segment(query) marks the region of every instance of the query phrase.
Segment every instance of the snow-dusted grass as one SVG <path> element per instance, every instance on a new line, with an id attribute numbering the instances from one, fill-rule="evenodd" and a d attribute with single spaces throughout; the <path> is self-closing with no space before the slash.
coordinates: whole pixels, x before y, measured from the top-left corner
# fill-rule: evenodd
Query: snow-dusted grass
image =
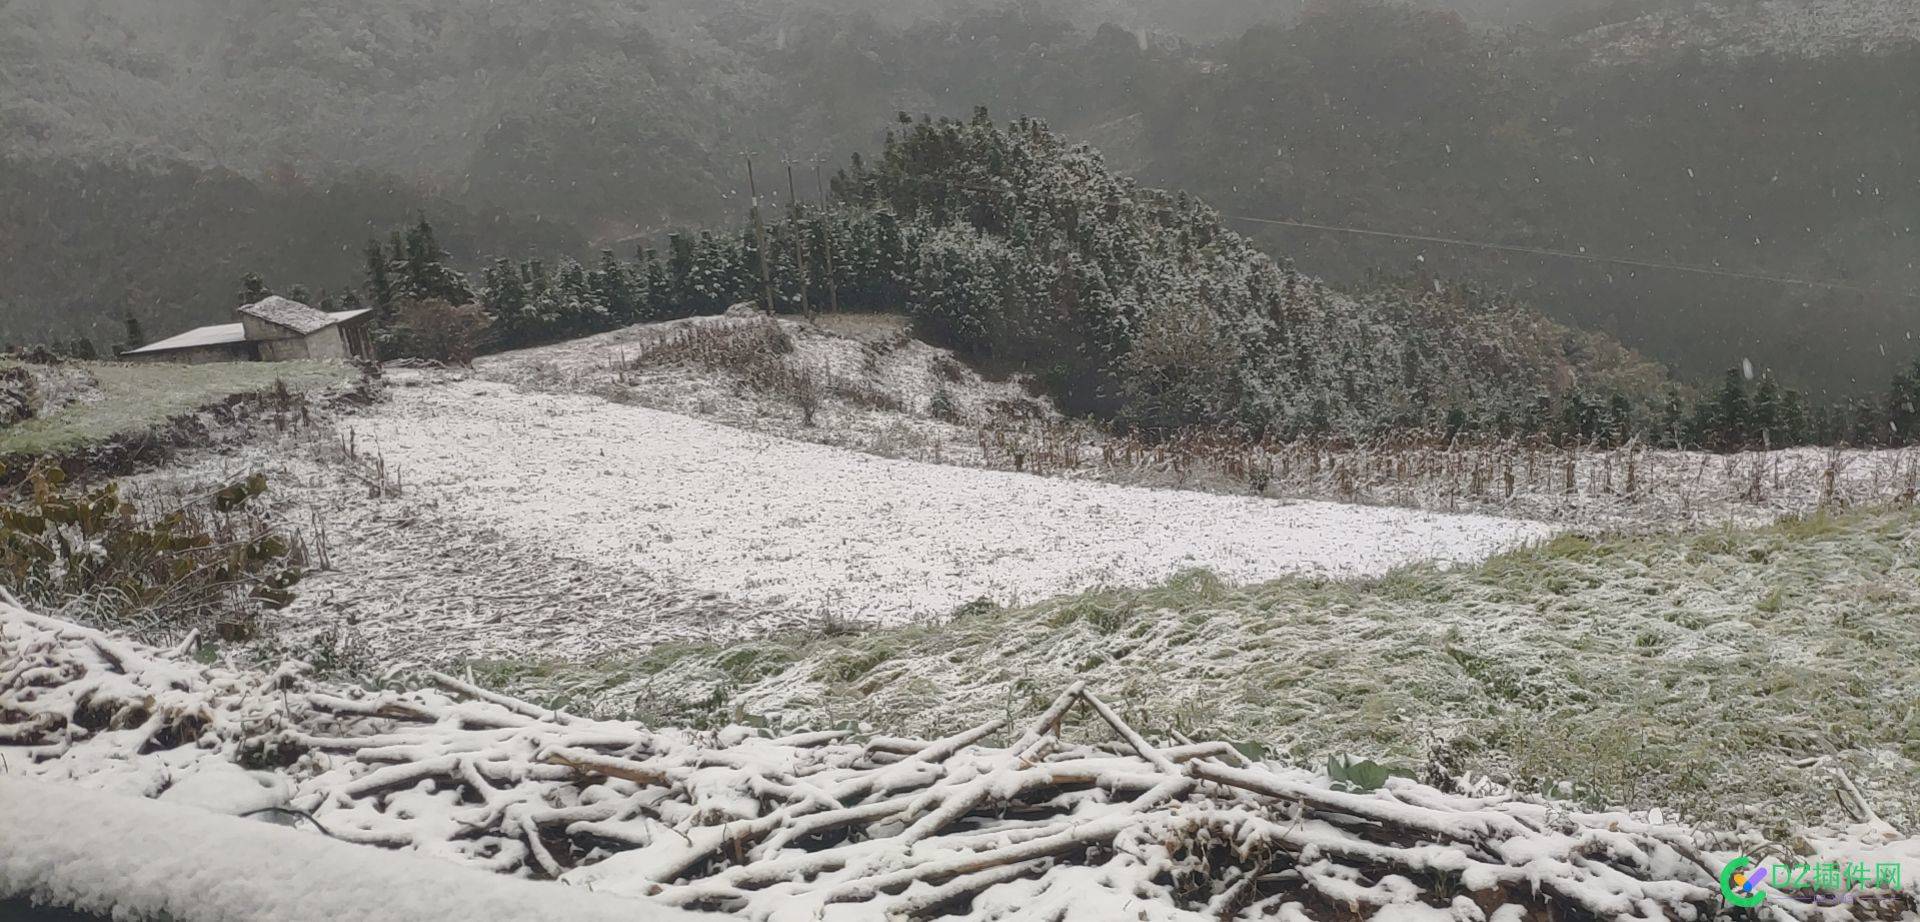
<path id="1" fill-rule="evenodd" d="M 239 362 L 198 365 L 157 364 L 79 363 L 97 382 L 97 394 L 74 400 L 49 415 L 0 430 L 0 455 L 60 453 L 121 436 L 134 435 L 233 395 L 266 391 L 282 380 L 295 393 L 350 382 L 357 373 L 351 366 L 310 362 Z"/>
<path id="2" fill-rule="evenodd" d="M 1435 787 L 1368 768 L 1325 773 L 1250 759 L 1225 741 L 1192 742 L 1129 723 L 1096 690 L 1075 682 L 1038 714 L 1011 714 L 936 741 L 826 731 L 784 735 L 741 725 L 703 732 L 588 719 L 514 699 L 443 674 L 424 676 L 443 691 L 339 688 L 313 682 L 299 663 L 269 673 L 190 665 L 185 648 L 163 651 L 0 604 L 0 788 L 0 894 L 129 919 L 286 922 L 307 919 L 675 918 L 674 906 L 752 922 L 892 922 L 940 908 L 954 922 L 1188 922 L 1267 919 L 1486 920 L 1577 917 L 1706 919 L 1720 908 L 1714 881 L 1737 850 L 1880 867 L 1920 856 L 1920 843 L 1889 824 L 1846 782 L 1858 823 L 1794 826 L 1791 837 L 1686 824 L 1668 810 L 1600 810 L 1504 791 L 1484 779 L 1439 776 Z M 1779 919 L 1910 918 L 1913 893 L 1877 887 L 1877 912 L 1823 912 L 1778 899 Z M 574 890 L 463 875 L 456 863 L 507 877 L 555 878 Z M 320 831 L 276 830 L 246 815 Z"/>
<path id="3" fill-rule="evenodd" d="M 1205 567 L 1233 580 L 1261 580 L 1287 574 L 1363 577 L 1421 560 L 1470 561 L 1552 533 L 1545 525 L 1490 518 L 1134 488 L 906 462 L 774 437 L 583 395 L 529 393 L 501 383 L 467 380 L 396 390 L 390 403 L 354 422 L 357 444 L 379 454 L 415 496 L 427 495 L 470 530 L 614 567 L 646 570 L 689 587 L 753 604 L 821 612 L 836 619 L 897 624 L 947 612 L 971 600 L 1030 601 L 1099 586 L 1146 586 L 1187 568 Z"/>
<path id="4" fill-rule="evenodd" d="M 944 624 L 801 642 L 783 639 L 656 651 L 645 660 L 568 666 L 538 662 L 488 663 L 483 674 L 524 694 L 565 698 L 666 721 L 761 715 L 785 727 L 858 719 L 906 732 L 927 732 L 1019 709 L 1069 681 L 1082 678 L 1132 704 L 1140 724 L 1261 742 L 1307 762 L 1342 752 L 1376 755 L 1410 766 L 1434 759 L 1597 803 L 1663 806 L 1720 819 L 1809 820 L 1833 809 L 1831 780 L 1793 762 L 1836 751 L 1895 823 L 1920 821 L 1920 645 L 1920 514 L 1886 512 L 1791 521 L 1760 529 L 1601 540 L 1567 537 L 1466 569 L 1415 568 L 1356 583 L 1296 578 L 1237 588 L 1207 574 L 1189 574 L 1157 589 L 1095 592 L 1022 608 L 975 611 Z"/>

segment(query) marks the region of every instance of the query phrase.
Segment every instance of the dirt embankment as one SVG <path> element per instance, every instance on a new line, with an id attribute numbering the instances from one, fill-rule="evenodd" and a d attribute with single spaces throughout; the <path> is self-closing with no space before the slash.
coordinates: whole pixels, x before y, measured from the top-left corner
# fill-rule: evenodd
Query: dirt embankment
<path id="1" fill-rule="evenodd" d="M 379 381 L 364 377 L 352 387 L 323 392 L 307 392 L 279 386 L 220 396 L 187 412 L 168 415 L 140 429 L 118 433 L 57 450 L 0 452 L 0 489 L 16 486 L 36 467 L 56 466 L 71 480 L 115 478 L 163 463 L 179 451 L 232 444 L 264 426 L 283 431 L 291 427 L 311 425 L 317 413 L 332 406 L 369 404 L 378 397 Z"/>

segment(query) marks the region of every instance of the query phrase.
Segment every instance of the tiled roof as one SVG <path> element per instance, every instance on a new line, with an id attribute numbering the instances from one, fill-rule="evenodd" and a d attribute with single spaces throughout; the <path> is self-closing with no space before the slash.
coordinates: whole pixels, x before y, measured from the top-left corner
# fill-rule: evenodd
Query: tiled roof
<path id="1" fill-rule="evenodd" d="M 275 295 L 241 308 L 240 313 L 260 319 L 303 335 L 312 333 L 339 322 L 327 313 L 289 299 Z"/>

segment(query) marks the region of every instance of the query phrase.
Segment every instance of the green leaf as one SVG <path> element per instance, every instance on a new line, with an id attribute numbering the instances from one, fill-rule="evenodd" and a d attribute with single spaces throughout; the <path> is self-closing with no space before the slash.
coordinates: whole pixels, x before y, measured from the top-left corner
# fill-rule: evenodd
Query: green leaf
<path id="1" fill-rule="evenodd" d="M 1369 792 L 1381 789 L 1393 773 L 1390 769 L 1371 760 L 1354 761 L 1348 756 L 1343 755 L 1329 758 L 1326 772 L 1336 788 L 1358 792 Z"/>

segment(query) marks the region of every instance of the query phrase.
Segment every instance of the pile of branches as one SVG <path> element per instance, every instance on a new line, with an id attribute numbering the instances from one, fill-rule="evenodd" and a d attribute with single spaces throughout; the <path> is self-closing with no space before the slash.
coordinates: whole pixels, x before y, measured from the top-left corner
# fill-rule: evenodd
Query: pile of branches
<path id="1" fill-rule="evenodd" d="M 1198 920 L 1416 918 L 1511 922 L 1532 918 L 1703 919 L 1725 914 L 1717 880 L 1730 855 L 1689 829 L 1623 814 L 1585 814 L 1514 796 L 1470 797 L 1396 779 L 1377 791 L 1359 791 L 1314 774 L 1251 763 L 1227 743 L 1147 739 L 1090 689 L 1069 687 L 1044 711 L 1016 723 L 996 720 L 943 739 L 857 738 L 843 730 L 771 738 L 745 728 L 696 733 L 575 717 L 431 672 L 432 690 L 373 693 L 315 687 L 294 668 L 267 675 L 182 665 L 172 656 L 9 607 L 0 608 L 0 756 L 14 773 L 112 782 L 157 796 L 215 764 L 260 790 L 234 763 L 285 782 L 276 810 L 339 840 L 415 851 L 499 873 L 546 878 L 645 901 L 754 919 Z M 1764 908 L 1777 919 L 1896 918 L 1914 907 L 1906 902 L 1820 909 L 1780 897 Z"/>

